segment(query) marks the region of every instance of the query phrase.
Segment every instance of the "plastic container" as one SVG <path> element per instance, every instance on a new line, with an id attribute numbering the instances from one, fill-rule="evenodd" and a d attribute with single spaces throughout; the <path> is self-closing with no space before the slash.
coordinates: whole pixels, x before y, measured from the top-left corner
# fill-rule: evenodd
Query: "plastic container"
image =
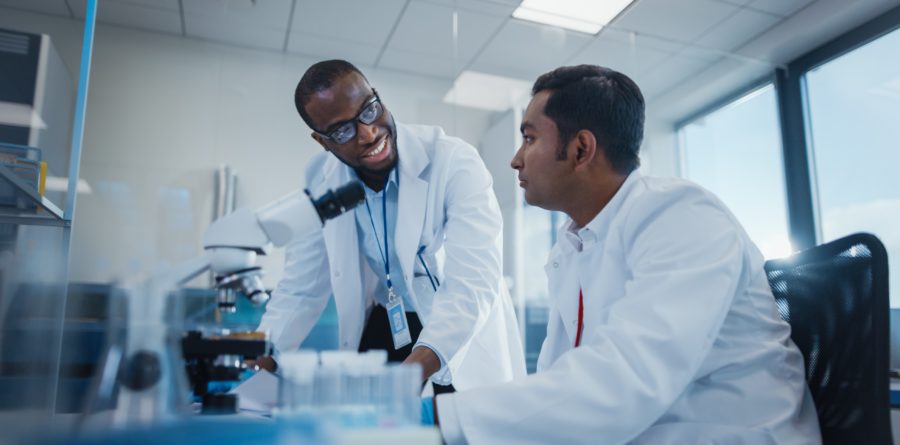
<path id="1" fill-rule="evenodd" d="M 416 426 L 420 421 L 421 368 L 417 365 L 386 364 L 386 351 L 373 351 L 361 354 L 344 351 L 323 351 L 318 355 L 314 352 L 301 351 L 296 353 L 282 355 L 278 361 L 283 377 L 279 391 L 279 406 L 275 416 L 288 419 L 296 415 L 311 416 L 331 428 L 346 429 L 386 428 Z"/>
<path id="2" fill-rule="evenodd" d="M 12 163 L 6 162 L 0 162 L 5 167 L 10 170 L 25 183 L 37 194 L 39 190 L 41 166 L 40 161 L 33 161 L 24 159 L 20 159 Z M 4 179 L 0 179 L 0 206 L 15 207 L 19 209 L 30 210 L 37 208 L 37 204 L 20 192 L 19 189 L 10 182 Z"/>

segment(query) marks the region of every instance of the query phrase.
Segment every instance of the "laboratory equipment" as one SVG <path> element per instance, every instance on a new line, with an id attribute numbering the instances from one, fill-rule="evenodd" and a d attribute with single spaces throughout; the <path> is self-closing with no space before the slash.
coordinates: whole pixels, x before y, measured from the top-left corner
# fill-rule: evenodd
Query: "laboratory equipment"
<path id="1" fill-rule="evenodd" d="M 240 209 L 213 223 L 206 231 L 203 241 L 205 252 L 200 256 L 155 274 L 133 289 L 129 298 L 128 317 L 128 332 L 125 350 L 120 364 L 107 366 L 118 370 L 116 379 L 120 386 L 113 422 L 121 425 L 144 423 L 178 415 L 186 405 L 187 384 L 177 356 L 179 333 L 170 328 L 165 321 L 167 295 L 177 287 L 209 269 L 215 274 L 218 291 L 217 305 L 224 310 L 233 310 L 236 294 L 243 294 L 256 304 L 262 304 L 269 298 L 260 279 L 261 269 L 255 264 L 257 255 L 268 253 L 273 246 L 283 246 L 295 238 L 320 230 L 324 223 L 361 203 L 365 197 L 361 182 L 353 181 L 314 199 L 307 191 L 292 193 L 258 210 Z"/>
<path id="2" fill-rule="evenodd" d="M 282 377 L 280 382 L 278 408 L 275 413 L 275 418 L 312 417 L 322 424 L 340 430 L 354 429 L 407 428 L 418 426 L 421 418 L 421 367 L 417 364 L 388 364 L 386 350 L 374 350 L 361 353 L 350 351 L 302 351 L 286 353 L 279 355 L 279 367 Z"/>
<path id="3" fill-rule="evenodd" d="M 247 371 L 246 360 L 255 360 L 270 353 L 270 348 L 263 332 L 230 333 L 219 335 L 197 331 L 188 331 L 181 341 L 181 348 L 193 394 L 200 399 L 202 414 L 233 414 L 237 412 L 237 394 L 228 393 L 229 387 L 228 382 L 239 382 L 243 374 Z"/>

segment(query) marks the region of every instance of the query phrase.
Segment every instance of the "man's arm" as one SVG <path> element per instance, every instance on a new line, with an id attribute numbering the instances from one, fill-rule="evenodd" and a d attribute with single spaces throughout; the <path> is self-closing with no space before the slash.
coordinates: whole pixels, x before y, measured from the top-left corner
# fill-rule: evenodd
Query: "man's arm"
<path id="1" fill-rule="evenodd" d="M 607 443 L 626 443 L 648 428 L 671 406 L 693 379 L 712 346 L 731 305 L 736 288 L 742 281 L 743 242 L 729 216 L 702 196 L 692 196 L 666 207 L 662 204 L 647 208 L 643 217 L 625 222 L 633 227 L 626 254 L 632 275 L 625 288 L 625 294 L 609 307 L 608 319 L 602 326 L 593 326 L 581 346 L 564 354 L 547 370 L 507 384 L 473 391 L 442 395 L 436 398 L 437 413 L 448 445 L 464 440 L 471 444 L 500 443 L 581 443 L 600 436 Z"/>
<path id="2" fill-rule="evenodd" d="M 269 333 L 269 339 L 275 347 L 276 351 L 291 351 L 297 349 L 317 321 L 326 306 L 331 293 L 330 274 L 323 236 L 321 230 L 310 235 L 293 241 L 286 246 L 284 273 L 272 294 L 257 330 Z M 273 366 L 268 360 L 261 360 L 260 367 Z"/>

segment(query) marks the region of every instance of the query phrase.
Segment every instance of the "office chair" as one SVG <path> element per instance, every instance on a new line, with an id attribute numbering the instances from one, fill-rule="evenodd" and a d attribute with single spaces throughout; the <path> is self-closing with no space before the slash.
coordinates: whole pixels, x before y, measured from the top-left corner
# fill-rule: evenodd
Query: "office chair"
<path id="1" fill-rule="evenodd" d="M 816 407 L 824 444 L 892 444 L 889 399 L 889 310 L 887 254 L 881 242 L 871 234 L 859 233 L 808 249 L 788 258 L 767 261 L 764 267 L 782 317 L 792 326 L 792 338 L 805 358 L 806 376 Z"/>

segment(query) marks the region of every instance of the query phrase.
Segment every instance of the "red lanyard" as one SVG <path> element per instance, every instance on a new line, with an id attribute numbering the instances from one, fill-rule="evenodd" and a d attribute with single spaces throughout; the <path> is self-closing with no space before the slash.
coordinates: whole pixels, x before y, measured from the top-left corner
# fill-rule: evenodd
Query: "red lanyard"
<path id="1" fill-rule="evenodd" d="M 583 329 L 583 314 L 584 310 L 583 303 L 583 294 L 581 288 L 579 291 L 579 299 L 578 318 L 576 335 L 575 344 L 574 346 L 576 347 L 580 346 L 582 333 Z"/>

